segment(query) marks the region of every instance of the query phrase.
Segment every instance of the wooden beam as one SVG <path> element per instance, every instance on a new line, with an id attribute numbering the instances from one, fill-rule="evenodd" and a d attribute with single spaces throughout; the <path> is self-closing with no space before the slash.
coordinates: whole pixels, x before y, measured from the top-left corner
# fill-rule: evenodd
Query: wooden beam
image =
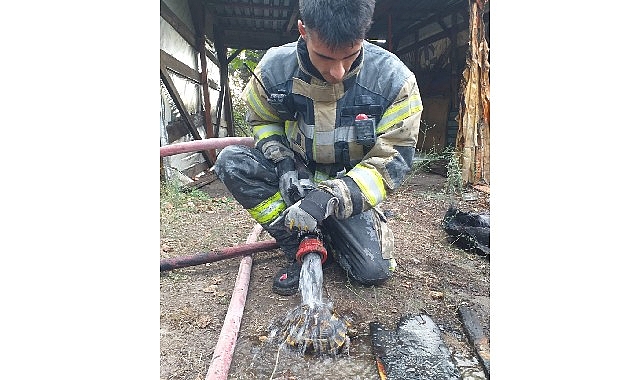
<path id="1" fill-rule="evenodd" d="M 213 41 L 209 38 L 209 34 L 207 31 L 210 25 L 213 25 L 215 18 L 213 14 L 210 9 L 203 4 L 203 12 L 205 16 L 204 18 L 203 31 L 205 38 L 206 55 L 217 67 L 221 67 L 217 57 L 214 52 Z"/>
<path id="2" fill-rule="evenodd" d="M 296 28 L 297 30 L 297 22 L 299 14 L 299 7 L 298 2 L 296 2 L 291 14 L 289 21 L 284 31 L 283 30 L 283 35 L 286 35 Z"/>
<path id="3" fill-rule="evenodd" d="M 191 46 L 196 50 L 199 50 L 196 38 L 190 30 L 170 9 L 162 0 L 161 3 L 161 17 L 171 25 L 187 43 Z M 207 49 L 206 54 L 211 61 L 218 66 L 221 66 L 216 56 L 211 51 Z M 209 22 L 204 25 L 209 25 Z"/>
<path id="4" fill-rule="evenodd" d="M 227 136 L 234 137 L 233 115 L 231 115 L 231 98 L 229 95 L 229 81 L 228 77 L 229 65 L 229 61 L 226 54 L 227 48 L 223 36 L 224 31 L 214 27 L 213 36 L 214 47 L 219 58 L 220 66 L 221 90 L 217 104 L 216 115 L 216 122 L 215 137 L 220 137 L 220 122 L 223 110 L 224 109 L 226 114 L 225 116 L 227 128 Z M 221 25 L 220 24 L 216 18 L 217 25 Z"/>
<path id="5" fill-rule="evenodd" d="M 225 3 L 215 4 L 214 8 L 217 14 L 221 14 L 223 9 L 235 8 L 248 9 L 257 9 L 278 10 L 276 11 L 285 10 L 291 10 L 293 6 L 285 6 L 269 5 L 252 3 L 234 2 L 223 2 Z"/>
<path id="6" fill-rule="evenodd" d="M 220 63 L 218 59 L 214 54 L 214 53 L 207 48 L 206 51 L 206 56 L 218 67 L 220 67 Z"/>
<path id="7" fill-rule="evenodd" d="M 432 43 L 441 39 L 450 37 L 451 31 L 452 27 L 457 29 L 468 26 L 468 22 L 463 23 L 454 25 L 449 29 L 436 33 L 429 37 L 413 43 L 410 45 L 406 46 L 399 50 L 394 52 L 397 55 L 401 55 L 413 50 L 414 50 L 419 46 L 423 46 Z"/>
<path id="8" fill-rule="evenodd" d="M 226 90 L 224 96 L 224 105 L 226 125 L 228 126 L 228 130 L 229 136 L 233 137 L 236 136 L 235 127 L 233 120 L 233 111 L 231 93 L 229 85 L 228 74 L 228 65 L 225 69 L 224 76 L 225 74 Z"/>
<path id="9" fill-rule="evenodd" d="M 211 110 L 210 95 L 208 86 L 202 86 L 203 94 L 204 111 L 204 115 L 206 134 L 206 138 L 214 138 L 211 115 Z M 203 69 L 201 74 L 203 82 L 207 81 L 207 61 L 205 53 L 204 39 L 203 41 L 203 46 L 200 52 L 201 65 Z M 209 155 L 215 160 L 217 156 L 216 150 L 210 150 Z"/>
<path id="10" fill-rule="evenodd" d="M 297 30 L 290 33 L 289 35 L 277 32 L 262 30 L 260 34 L 256 34 L 254 30 L 242 29 L 233 29 L 225 29 L 225 42 L 227 47 L 234 48 L 248 49 L 261 50 L 265 50 L 270 47 L 275 46 L 294 41 L 298 38 L 298 34 Z"/>
<path id="11" fill-rule="evenodd" d="M 490 344 L 489 340 L 485 334 L 478 318 L 476 314 L 473 313 L 471 309 L 463 305 L 458 308 L 457 313 L 463 325 L 465 333 L 470 343 L 474 349 L 474 351 L 479 360 L 482 365 L 484 373 L 489 380 L 490 376 Z"/>
<path id="12" fill-rule="evenodd" d="M 223 28 L 226 36 L 232 33 L 241 33 L 248 34 L 248 38 L 256 38 L 256 33 L 260 33 L 262 35 L 259 37 L 265 37 L 265 35 L 271 35 L 279 37 L 283 34 L 274 29 L 270 28 L 259 28 L 254 26 L 242 25 L 238 25 L 230 26 L 232 25 L 227 25 Z M 247 19 L 252 21 L 257 19 Z"/>
<path id="13" fill-rule="evenodd" d="M 226 15 L 222 16 L 217 16 L 219 20 L 224 20 L 226 25 L 228 25 L 230 20 L 237 24 L 241 22 L 250 23 L 254 23 L 254 21 L 274 22 L 281 23 L 286 23 L 290 21 L 290 16 L 278 17 L 280 16 L 270 15 L 265 16 L 259 15 Z"/>
<path id="14" fill-rule="evenodd" d="M 195 37 L 191 31 L 178 16 L 174 14 L 168 6 L 161 0 L 160 2 L 161 8 L 160 14 L 162 18 L 170 24 L 179 34 L 186 41 L 195 49 L 198 50 L 198 45 Z"/>
<path id="15" fill-rule="evenodd" d="M 454 4 L 446 8 L 444 8 L 439 12 L 432 15 L 426 18 L 419 22 L 411 24 L 401 29 L 394 31 L 394 35 L 404 35 L 410 33 L 415 33 L 421 28 L 432 23 L 437 22 L 447 16 L 455 13 L 462 8 L 465 9 L 465 4 Z M 432 37 L 437 35 L 430 36 L 429 39 L 433 42 L 440 39 L 445 35 L 447 35 L 447 30 L 437 33 L 443 35 L 433 40 Z M 400 51 L 396 54 L 401 54 L 407 51 L 409 47 L 405 47 L 402 52 Z M 410 46 L 415 46 L 416 44 L 421 43 L 425 41 L 425 39 L 417 42 Z M 456 25 L 454 17 L 452 28 Z M 467 25 L 467 20 L 463 22 Z"/>
<path id="16" fill-rule="evenodd" d="M 160 72 L 161 78 L 167 89 L 172 99 L 177 107 L 187 126 L 193 138 L 197 140 L 201 140 L 202 139 L 199 134 L 196 127 L 193 122 L 186 108 L 179 95 L 179 93 L 174 84 L 167 69 L 161 64 L 160 68 Z M 201 152 L 205 160 L 210 167 L 213 166 L 213 160 L 209 156 L 207 152 Z"/>
<path id="17" fill-rule="evenodd" d="M 206 14 L 202 1 L 196 0 L 189 0 L 189 7 L 197 37 L 199 55 L 202 69 L 200 74 L 202 86 L 201 87 L 203 102 L 203 109 L 206 138 L 214 138 L 211 116 L 210 91 L 206 84 L 208 79 L 206 48 L 206 42 L 204 29 Z M 215 162 L 217 154 L 215 150 L 209 150 L 208 154 Z"/>
<path id="18" fill-rule="evenodd" d="M 198 71 L 193 69 L 179 60 L 172 56 L 168 53 L 161 49 L 160 52 L 160 57 L 161 63 L 169 70 L 198 84 L 202 84 L 201 80 L 201 76 Z M 219 84 L 212 80 L 208 78 L 208 83 L 209 87 L 215 90 L 219 90 Z"/>
<path id="19" fill-rule="evenodd" d="M 279 46 L 296 40 L 294 39 L 281 39 L 277 40 L 254 40 L 249 43 L 245 40 L 229 40 L 228 43 L 230 48 L 246 49 L 253 50 L 266 50 L 270 48 L 275 46 Z"/>
<path id="20" fill-rule="evenodd" d="M 236 49 L 227 59 L 228 62 L 230 62 L 238 56 L 244 49 Z"/>
<path id="21" fill-rule="evenodd" d="M 215 133 L 216 137 L 220 136 L 220 124 L 223 107 L 223 104 L 225 88 L 223 86 L 219 92 L 219 96 L 217 101 L 216 112 Z"/>

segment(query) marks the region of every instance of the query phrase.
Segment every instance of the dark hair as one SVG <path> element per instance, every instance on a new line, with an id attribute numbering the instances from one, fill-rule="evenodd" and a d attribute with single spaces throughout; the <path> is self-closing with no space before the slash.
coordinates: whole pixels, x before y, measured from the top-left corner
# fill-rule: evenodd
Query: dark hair
<path id="1" fill-rule="evenodd" d="M 371 26 L 375 5 L 375 0 L 299 0 L 300 12 L 303 23 L 308 31 L 312 30 L 318 38 L 332 49 L 342 47 L 351 43 L 364 39 Z"/>

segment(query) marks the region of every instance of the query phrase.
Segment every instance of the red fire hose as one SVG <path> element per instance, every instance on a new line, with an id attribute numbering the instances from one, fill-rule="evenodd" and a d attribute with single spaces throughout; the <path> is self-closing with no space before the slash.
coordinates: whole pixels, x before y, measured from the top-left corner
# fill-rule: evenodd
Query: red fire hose
<path id="1" fill-rule="evenodd" d="M 206 376 L 206 380 L 222 380 L 226 379 L 229 371 L 243 314 L 248 287 L 251 273 L 252 261 L 252 257 L 247 254 L 241 261 L 235 285 L 228 309 L 214 352 L 211 363 Z M 247 245 L 257 240 L 263 228 L 257 223 L 252 232 L 247 239 Z"/>
<path id="2" fill-rule="evenodd" d="M 273 240 L 257 242 L 263 227 L 257 224 L 247 239 L 246 244 L 188 256 L 161 260 L 161 271 L 168 270 L 217 261 L 227 258 L 245 255 L 241 261 L 235 285 L 229 306 L 207 374 L 206 380 L 222 380 L 227 378 L 242 318 L 251 273 L 252 261 L 251 253 L 278 248 L 278 244 Z M 160 156 L 163 157 L 183 153 L 223 148 L 229 145 L 241 145 L 254 146 L 254 139 L 250 137 L 227 137 L 225 138 L 213 138 L 172 144 L 160 147 Z"/>
<path id="3" fill-rule="evenodd" d="M 254 146 L 254 139 L 251 137 L 223 137 L 221 138 L 211 138 L 191 141 L 171 144 L 160 147 L 160 157 L 170 156 L 176 154 L 194 152 L 206 150 L 223 148 L 229 145 L 244 145 L 252 147 Z"/>

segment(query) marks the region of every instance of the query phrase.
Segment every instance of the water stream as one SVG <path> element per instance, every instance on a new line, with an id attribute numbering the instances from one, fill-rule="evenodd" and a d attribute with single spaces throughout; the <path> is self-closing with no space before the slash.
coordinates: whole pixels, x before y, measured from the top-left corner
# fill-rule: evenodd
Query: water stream
<path id="1" fill-rule="evenodd" d="M 269 339 L 273 344 L 258 345 L 254 342 L 242 339 L 238 342 L 237 351 L 246 353 L 242 357 L 252 357 L 251 361 L 242 363 L 236 362 L 235 378 L 242 379 L 337 379 L 376 380 L 380 379 L 371 350 L 371 343 L 368 336 L 354 338 L 351 342 L 346 336 L 345 345 L 337 346 L 342 342 L 339 333 L 346 333 L 349 321 L 335 314 L 332 303 L 323 301 L 322 293 L 323 279 L 321 256 L 315 253 L 309 253 L 303 257 L 299 286 L 301 304 L 287 313 L 285 317 L 276 319 L 271 329 Z M 322 342 L 333 341 L 336 346 L 332 347 Z M 333 338 L 339 337 L 337 344 Z"/>
<path id="2" fill-rule="evenodd" d="M 335 313 L 331 302 L 324 302 L 322 298 L 322 292 L 323 276 L 321 255 L 312 252 L 307 254 L 303 257 L 299 285 L 299 290 L 301 297 L 301 305 L 290 311 L 284 318 L 284 323 L 272 330 L 273 337 L 279 342 L 296 349 L 302 354 L 313 354 L 317 355 L 330 354 L 335 355 L 341 352 L 344 345 L 349 346 L 349 338 L 347 332 L 349 321 Z"/>
<path id="3" fill-rule="evenodd" d="M 309 253 L 303 257 L 302 267 L 301 269 L 299 285 L 299 289 L 301 296 L 301 305 L 307 305 L 311 308 L 322 305 L 322 291 L 323 277 L 321 257 L 318 253 Z"/>

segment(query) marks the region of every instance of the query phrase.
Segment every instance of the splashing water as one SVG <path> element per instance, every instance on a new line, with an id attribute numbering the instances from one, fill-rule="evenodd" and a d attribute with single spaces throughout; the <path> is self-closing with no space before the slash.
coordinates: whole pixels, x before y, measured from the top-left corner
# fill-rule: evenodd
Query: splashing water
<path id="1" fill-rule="evenodd" d="M 303 258 L 299 284 L 299 289 L 301 296 L 301 305 L 292 310 L 285 316 L 283 324 L 275 332 L 275 336 L 280 337 L 283 343 L 293 348 L 298 349 L 301 354 L 310 353 L 336 355 L 349 345 L 349 338 L 346 333 L 350 322 L 333 312 L 333 305 L 322 301 L 322 289 L 323 277 L 321 256 L 316 253 L 308 253 Z"/>
<path id="2" fill-rule="evenodd" d="M 311 308 L 322 304 L 322 291 L 323 277 L 321 257 L 318 253 L 309 253 L 303 257 L 303 261 L 300 275 L 299 288 L 301 295 L 301 301 L 302 305 L 307 305 Z"/>

